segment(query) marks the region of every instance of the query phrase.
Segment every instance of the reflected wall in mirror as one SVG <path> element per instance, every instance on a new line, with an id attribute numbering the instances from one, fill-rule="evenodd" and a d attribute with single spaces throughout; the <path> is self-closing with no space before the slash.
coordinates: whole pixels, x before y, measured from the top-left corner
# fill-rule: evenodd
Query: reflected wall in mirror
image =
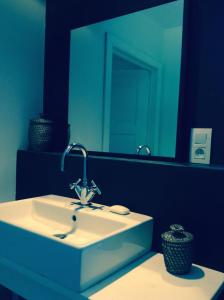
<path id="1" fill-rule="evenodd" d="M 69 97 L 69 122 L 71 126 L 71 141 L 76 140 L 84 144 L 90 151 L 98 151 L 131 154 L 136 154 L 136 150 L 139 145 L 147 145 L 150 149 L 153 156 L 175 157 L 176 140 L 179 94 L 183 22 L 183 10 L 184 0 L 180 0 L 119 17 L 72 30 L 71 35 L 70 62 Z"/>

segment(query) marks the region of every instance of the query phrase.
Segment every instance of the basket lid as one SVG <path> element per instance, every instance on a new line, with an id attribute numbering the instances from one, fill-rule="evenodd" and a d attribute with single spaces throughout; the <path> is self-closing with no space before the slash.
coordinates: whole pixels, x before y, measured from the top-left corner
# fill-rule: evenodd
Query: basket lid
<path id="1" fill-rule="evenodd" d="M 45 118 L 46 117 L 42 114 L 40 114 L 40 117 L 32 119 L 30 121 L 31 124 L 53 124 L 53 121 Z"/>
<path id="2" fill-rule="evenodd" d="M 187 243 L 192 242 L 193 238 L 193 235 L 190 233 L 185 231 L 183 227 L 184 226 L 182 226 L 178 224 L 174 224 L 170 226 L 170 231 L 168 231 L 162 234 L 161 236 L 164 241 L 174 243 Z"/>

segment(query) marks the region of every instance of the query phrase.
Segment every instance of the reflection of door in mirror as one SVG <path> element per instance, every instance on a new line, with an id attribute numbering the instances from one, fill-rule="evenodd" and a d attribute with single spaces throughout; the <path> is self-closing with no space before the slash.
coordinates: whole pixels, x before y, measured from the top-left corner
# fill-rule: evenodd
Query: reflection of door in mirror
<path id="1" fill-rule="evenodd" d="M 79 141 L 92 151 L 99 151 L 134 154 L 138 145 L 145 144 L 149 146 L 154 156 L 162 156 L 175 157 L 180 75 L 181 52 L 182 42 L 183 0 L 178 0 L 166 4 L 72 30 L 71 35 L 69 105 L 69 122 L 71 126 L 71 139 Z"/>
<path id="2" fill-rule="evenodd" d="M 150 144 L 147 140 L 148 116 L 148 104 L 150 97 L 150 73 L 146 70 L 140 70 L 129 69 L 123 70 L 113 71 L 112 79 L 111 100 L 110 134 L 110 139 L 109 152 L 120 153 L 136 154 L 137 146 L 143 144 Z"/>
<path id="3" fill-rule="evenodd" d="M 135 47 L 130 45 L 125 41 L 119 39 L 112 35 L 107 33 L 106 38 L 105 64 L 104 83 L 103 140 L 103 151 L 117 153 L 136 154 L 136 150 L 138 146 L 143 144 L 148 145 L 154 155 L 158 155 L 159 139 L 160 102 L 161 102 L 160 92 L 161 88 L 161 66 L 157 61 Z"/>

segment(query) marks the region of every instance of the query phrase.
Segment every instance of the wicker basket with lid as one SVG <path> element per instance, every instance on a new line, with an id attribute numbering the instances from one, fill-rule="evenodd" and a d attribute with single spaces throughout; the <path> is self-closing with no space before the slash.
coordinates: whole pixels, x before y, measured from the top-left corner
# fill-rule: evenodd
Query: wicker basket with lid
<path id="1" fill-rule="evenodd" d="M 54 125 L 53 121 L 47 119 L 41 114 L 40 113 L 40 117 L 35 119 L 30 120 L 29 127 L 28 137 L 29 143 L 29 150 L 34 151 L 47 151 L 51 150 L 52 143 L 53 125 Z"/>
<path id="2" fill-rule="evenodd" d="M 162 247 L 164 256 L 164 260 L 166 268 L 169 273 L 176 274 L 184 274 L 188 273 L 191 269 L 192 264 L 193 244 L 193 236 L 191 233 L 184 231 L 184 228 L 180 225 L 174 224 L 170 226 L 170 231 L 165 232 L 161 235 L 162 241 Z"/>

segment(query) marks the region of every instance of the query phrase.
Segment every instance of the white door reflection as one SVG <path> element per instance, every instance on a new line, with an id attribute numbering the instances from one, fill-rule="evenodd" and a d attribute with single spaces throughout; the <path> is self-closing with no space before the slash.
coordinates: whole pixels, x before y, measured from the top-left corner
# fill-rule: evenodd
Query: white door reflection
<path id="1" fill-rule="evenodd" d="M 111 106 L 110 129 L 110 137 L 109 152 L 120 153 L 136 154 L 137 146 L 143 144 L 150 144 L 148 135 L 149 113 L 149 107 L 151 84 L 150 75 L 149 71 L 123 60 L 122 66 L 118 64 L 122 60 L 115 57 L 113 59 L 112 83 L 111 94 Z"/>

